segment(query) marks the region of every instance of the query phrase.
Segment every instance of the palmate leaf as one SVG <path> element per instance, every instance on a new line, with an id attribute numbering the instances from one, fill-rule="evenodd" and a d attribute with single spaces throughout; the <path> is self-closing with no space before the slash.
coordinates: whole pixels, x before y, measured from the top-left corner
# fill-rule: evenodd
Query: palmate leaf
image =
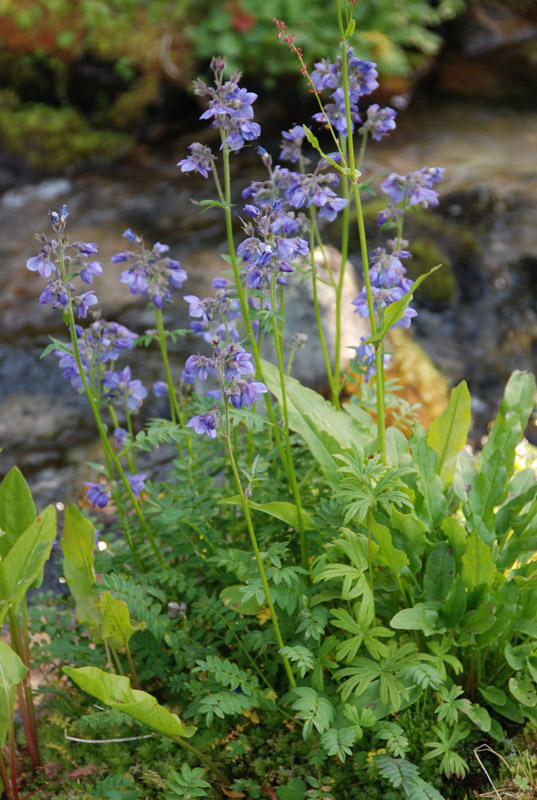
<path id="1" fill-rule="evenodd" d="M 357 654 L 362 644 L 374 659 L 378 659 L 387 656 L 389 652 L 388 646 L 379 640 L 383 638 L 389 638 L 394 636 L 394 632 L 382 626 L 370 627 L 371 619 L 366 621 L 360 616 L 361 604 L 355 604 L 354 609 L 355 616 L 353 617 L 344 609 L 335 609 L 331 611 L 333 617 L 332 624 L 348 633 L 353 634 L 350 638 L 338 643 L 335 656 L 338 661 L 344 660 L 351 661 Z"/>
<path id="2" fill-rule="evenodd" d="M 381 702 L 389 706 L 395 712 L 401 707 L 402 700 L 408 698 L 408 689 L 398 675 L 404 667 L 413 666 L 421 661 L 416 646 L 411 643 L 407 643 L 399 647 L 392 641 L 389 647 L 389 652 L 387 656 L 377 661 L 361 657 L 356 658 L 351 665 L 338 671 L 335 676 L 337 680 L 347 678 L 340 687 L 343 702 L 353 693 L 358 696 L 362 695 L 375 680 L 379 679 L 379 695 Z"/>

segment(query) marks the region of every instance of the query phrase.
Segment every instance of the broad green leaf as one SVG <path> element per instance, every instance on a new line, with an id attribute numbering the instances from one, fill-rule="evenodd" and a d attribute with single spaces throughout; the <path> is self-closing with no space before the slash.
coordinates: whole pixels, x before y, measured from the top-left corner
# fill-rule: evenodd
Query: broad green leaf
<path id="1" fill-rule="evenodd" d="M 537 693 L 534 684 L 528 679 L 511 677 L 509 680 L 509 688 L 513 696 L 524 706 L 533 707 L 537 705 Z"/>
<path id="2" fill-rule="evenodd" d="M 496 579 L 496 568 L 493 562 L 490 548 L 479 539 L 474 530 L 468 537 L 466 550 L 461 559 L 462 565 L 461 574 L 463 582 L 470 591 L 481 584 L 485 584 L 491 587 Z"/>
<path id="3" fill-rule="evenodd" d="M 471 399 L 466 382 L 462 381 L 458 386 L 453 389 L 448 406 L 442 414 L 431 422 L 427 437 L 427 442 L 437 455 L 436 472 L 441 478 L 445 487 L 452 482 L 455 474 L 458 453 L 465 447 L 471 420 Z"/>
<path id="4" fill-rule="evenodd" d="M 454 517 L 446 517 L 441 524 L 441 529 L 452 549 L 456 560 L 458 571 L 462 566 L 462 556 L 466 551 L 468 539 L 468 534 L 466 529 L 462 522 Z"/>
<path id="5" fill-rule="evenodd" d="M 77 669 L 66 666 L 63 671 L 85 692 L 101 701 L 111 708 L 121 711 L 158 732 L 172 739 L 179 737 L 191 737 L 196 731 L 195 726 L 184 726 L 178 716 L 159 704 L 155 698 L 144 691 L 132 689 L 129 678 L 107 673 L 95 667 L 85 667 Z"/>
<path id="6" fill-rule="evenodd" d="M 255 615 L 259 613 L 264 606 L 259 603 L 255 597 L 251 597 L 246 600 L 243 599 L 243 590 L 245 587 L 241 585 L 234 585 L 223 589 L 220 594 L 220 598 L 225 605 L 231 608 L 239 614 L 248 615 Z"/>
<path id="7" fill-rule="evenodd" d="M 10 715 L 13 714 L 15 707 L 15 700 L 14 687 L 24 679 L 27 673 L 27 668 L 19 657 L 6 642 L 0 640 L 0 750 L 4 745 L 8 735 L 10 720 Z"/>
<path id="8" fill-rule="evenodd" d="M 56 518 L 55 509 L 51 504 L 40 514 L 18 539 L 3 561 L 3 565 L 7 581 L 7 593 L 2 583 L 0 583 L 0 625 L 6 616 L 9 604 L 17 607 L 27 590 L 37 582 L 42 573 L 43 567 L 49 555 L 56 532 Z"/>
<path id="9" fill-rule="evenodd" d="M 484 699 L 489 703 L 493 703 L 497 706 L 504 706 L 507 700 L 507 697 L 504 691 L 494 686 L 489 686 L 485 687 L 480 687 L 479 690 Z"/>
<path id="10" fill-rule="evenodd" d="M 533 375 L 516 370 L 511 376 L 506 386 L 500 409 L 491 429 L 486 443 L 479 458 L 482 467 L 492 456 L 494 452 L 498 451 L 503 454 L 508 478 L 513 474 L 514 468 L 515 447 L 521 440 L 534 404 L 535 380 Z"/>
<path id="11" fill-rule="evenodd" d="M 381 525 L 373 518 L 371 527 L 372 533 L 379 547 L 378 551 L 375 555 L 375 562 L 390 568 L 395 575 L 399 577 L 401 570 L 410 562 L 404 551 L 396 549 L 393 544 L 391 534 L 389 530 L 386 526 Z"/>
<path id="12" fill-rule="evenodd" d="M 520 537 L 515 535 L 509 540 L 501 553 L 497 557 L 497 567 L 501 570 L 507 570 L 513 568 L 521 555 L 525 553 L 534 553 L 537 549 L 537 536 Z"/>
<path id="13" fill-rule="evenodd" d="M 499 451 L 495 451 L 484 465 L 477 479 L 468 494 L 468 500 L 471 510 L 482 519 L 488 530 L 485 535 L 480 537 L 486 542 L 488 538 L 491 544 L 495 537 L 495 529 L 494 508 L 500 504 L 504 496 L 507 484 L 507 470 L 505 464 L 505 455 Z"/>
<path id="14" fill-rule="evenodd" d="M 135 632 L 146 628 L 146 623 L 142 622 L 133 626 L 130 621 L 129 611 L 126 602 L 113 597 L 108 591 L 105 591 L 102 596 L 98 605 L 103 611 L 102 622 L 102 635 L 104 639 L 111 640 L 112 645 L 117 648 L 126 645 Z"/>
<path id="15" fill-rule="evenodd" d="M 64 527 L 62 537 L 63 565 L 64 576 L 75 601 L 77 620 L 88 628 L 93 640 L 100 640 L 101 613 L 97 607 L 99 595 L 94 587 L 96 580 L 94 569 L 95 530 L 93 524 L 83 516 L 77 507 L 69 503 L 66 508 Z"/>
<path id="16" fill-rule="evenodd" d="M 517 613 L 518 595 L 518 588 L 514 580 L 510 580 L 498 587 L 491 600 L 496 604 L 495 614 L 496 618 L 495 624 L 488 630 L 480 635 L 476 639 L 476 647 L 481 648 L 487 646 L 498 640 L 500 636 L 508 630 L 514 631 L 514 627 Z"/>
<path id="17" fill-rule="evenodd" d="M 373 440 L 371 432 L 363 427 L 346 412 L 337 410 L 318 393 L 301 385 L 297 380 L 288 377 L 285 381 L 289 422 L 290 428 L 302 437 L 323 471 L 328 482 L 333 488 L 337 488 L 341 481 L 338 471 L 338 465 L 333 455 L 354 445 L 362 449 Z M 279 372 L 275 366 L 266 361 L 262 360 L 263 375 L 267 386 L 281 404 L 282 399 Z"/>
<path id="18" fill-rule="evenodd" d="M 0 557 L 4 559 L 21 534 L 32 524 L 36 517 L 36 510 L 29 487 L 17 466 L 13 467 L 7 474 L 0 485 L 0 529 L 6 534 L 0 537 Z"/>
<path id="19" fill-rule="evenodd" d="M 276 790 L 276 796 L 277 800 L 305 800 L 307 786 L 304 781 L 298 778 L 291 778 L 288 783 L 281 786 Z"/>
<path id="20" fill-rule="evenodd" d="M 532 650 L 533 644 L 524 644 L 514 647 L 508 643 L 504 649 L 504 655 L 509 666 L 517 672 L 523 670 L 526 664 L 526 660 Z"/>
<path id="21" fill-rule="evenodd" d="M 426 636 L 444 632 L 445 628 L 439 624 L 439 618 L 438 611 L 427 604 L 417 604 L 416 606 L 399 611 L 390 621 L 391 628 L 406 630 L 422 630 Z"/>
<path id="22" fill-rule="evenodd" d="M 387 463 L 396 468 L 412 466 L 412 458 L 409 451 L 409 445 L 407 437 L 398 429 L 392 426 L 386 429 L 386 451 Z"/>
<path id="23" fill-rule="evenodd" d="M 486 733 L 490 731 L 492 722 L 491 718 L 486 709 L 473 702 L 465 712 L 468 717 L 478 728 Z"/>
<path id="24" fill-rule="evenodd" d="M 423 555 L 427 546 L 426 527 L 423 522 L 416 517 L 414 513 L 405 514 L 392 507 L 390 518 L 390 524 L 392 529 L 400 532 L 407 541 L 411 551 L 419 558 Z M 408 556 L 408 549 L 406 551 Z"/>
<path id="25" fill-rule="evenodd" d="M 443 622 L 450 631 L 454 630 L 458 627 L 463 616 L 466 610 L 467 598 L 466 589 L 459 574 L 455 580 L 447 597 L 439 612 Z"/>
<path id="26" fill-rule="evenodd" d="M 299 524 L 297 508 L 294 504 L 282 501 L 278 501 L 261 504 L 256 503 L 248 499 L 248 505 L 252 510 L 261 512 L 276 518 L 284 522 L 295 530 L 299 530 Z M 306 511 L 302 510 L 301 514 L 304 530 L 314 530 L 315 526 L 312 519 Z M 233 496 L 219 500 L 219 504 L 227 504 L 241 506 L 242 502 L 238 494 Z"/>
<path id="27" fill-rule="evenodd" d="M 462 630 L 475 634 L 481 634 L 490 629 L 496 622 L 496 617 L 494 613 L 495 609 L 495 605 L 491 603 L 481 603 L 478 608 L 468 611 L 460 621 L 460 626 Z"/>
<path id="28" fill-rule="evenodd" d="M 419 517 L 431 531 L 447 516 L 447 505 L 443 490 L 443 485 L 441 479 L 436 473 L 436 466 L 437 458 L 436 454 L 428 445 L 426 439 L 427 435 L 425 429 L 420 426 L 415 428 L 410 440 L 413 458 L 413 464 L 419 473 L 418 487 L 422 497 L 416 500 L 416 510 Z"/>
<path id="29" fill-rule="evenodd" d="M 447 543 L 443 542 L 436 545 L 431 552 L 428 557 L 425 569 L 424 578 L 425 599 L 428 601 L 444 601 L 447 597 L 455 579 L 456 567 L 456 561 L 451 546 Z"/>

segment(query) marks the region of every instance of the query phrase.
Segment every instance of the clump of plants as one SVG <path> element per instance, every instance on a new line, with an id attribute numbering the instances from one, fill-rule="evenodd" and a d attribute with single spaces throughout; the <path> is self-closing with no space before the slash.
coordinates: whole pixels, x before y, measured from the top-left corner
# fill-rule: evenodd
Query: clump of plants
<path id="1" fill-rule="evenodd" d="M 64 674 L 48 706 L 68 740 L 95 749 L 94 761 L 108 761 L 109 775 L 87 773 L 87 797 L 271 797 L 280 800 L 379 798 L 463 798 L 474 747 L 490 740 L 500 747 L 507 734 L 537 719 L 537 575 L 534 565 L 537 501 L 534 469 L 516 469 L 515 452 L 533 408 L 534 378 L 515 371 L 481 453 L 465 448 L 470 421 L 470 397 L 464 381 L 452 391 L 447 409 L 425 429 L 385 379 L 385 337 L 395 327 L 409 327 L 416 314 L 410 302 L 427 273 L 411 283 L 405 271 L 413 247 L 404 238 L 405 219 L 414 209 L 437 205 L 441 167 L 383 176 L 379 184 L 365 172 L 365 147 L 395 129 L 396 111 L 363 101 L 378 86 L 376 65 L 355 56 L 352 46 L 355 4 L 336 0 L 341 54 L 308 67 L 284 22 L 275 19 L 278 36 L 289 46 L 319 106 L 313 120 L 328 132 L 332 149 L 322 148 L 312 126 L 296 126 L 283 134 L 280 166 L 263 147 L 257 148 L 267 176 L 243 189 L 244 207 L 231 205 L 230 159 L 261 135 L 253 114 L 256 94 L 248 91 L 220 56 L 212 59 L 213 83 L 197 80 L 194 90 L 208 105 L 201 117 L 220 132 L 219 152 L 195 141 L 177 166 L 214 182 L 215 196 L 197 202 L 223 212 L 229 248 L 209 298 L 186 294 L 191 330 L 165 329 L 163 311 L 188 281 L 187 271 L 161 241 L 148 246 L 139 232 L 125 230 L 126 246 L 111 259 L 126 264 L 119 279 L 133 293 L 146 299 L 154 313 L 154 329 L 137 333 L 98 314 L 99 248 L 70 237 L 68 206 L 49 213 L 53 232 L 38 234 L 39 251 L 26 265 L 45 281 L 38 301 L 62 312 L 68 336 L 48 346 L 74 390 L 86 396 L 102 443 L 103 458 L 85 492 L 93 513 L 68 504 L 59 540 L 70 598 L 64 613 L 48 605 L 33 615 L 33 627 L 49 633 L 34 655 L 40 664 L 57 663 Z M 25 593 L 37 584 L 56 535 L 54 507 L 37 515 L 26 482 L 15 468 L 0 485 L 0 611 L 12 638 L 0 648 L 4 710 L 0 715 L 0 775 L 8 800 L 18 800 L 21 780 L 20 732 L 14 718 L 16 698 L 33 769 L 42 759 L 27 672 L 31 663 Z M 318 320 L 318 341 L 306 345 L 322 349 L 330 395 L 328 401 L 291 377 L 294 351 L 306 343 L 298 330 L 289 352 L 284 347 L 286 285 L 299 280 Z M 370 334 L 357 344 L 351 369 L 362 377 L 357 394 L 344 403 L 339 326 L 349 233 L 356 226 L 361 246 L 363 287 L 353 302 L 356 312 L 369 320 Z M 332 353 L 317 301 L 319 282 L 313 253 L 322 246 L 324 226 L 338 218 L 341 229 L 341 268 L 336 275 L 325 260 L 338 320 Z M 137 413 L 149 393 L 131 364 L 137 345 L 154 346 L 162 358 L 162 377 L 151 390 L 169 401 L 169 416 L 140 425 Z M 385 200 L 378 218 L 380 242 L 372 249 L 365 237 L 361 194 L 375 191 Z M 140 455 L 166 444 L 175 448 L 165 480 L 140 471 Z M 198 339 L 179 376 L 168 358 L 168 342 L 186 334 Z M 232 229 L 237 214 L 244 234 L 237 245 Z M 262 358 L 269 341 L 276 354 L 276 364 Z"/>

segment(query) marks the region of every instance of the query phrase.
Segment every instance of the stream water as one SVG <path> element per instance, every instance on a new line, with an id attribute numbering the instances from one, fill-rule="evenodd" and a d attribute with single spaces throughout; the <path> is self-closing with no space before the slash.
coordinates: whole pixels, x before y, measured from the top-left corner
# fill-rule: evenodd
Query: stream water
<path id="1" fill-rule="evenodd" d="M 71 500 L 79 491 L 86 461 L 96 440 L 87 405 L 62 378 L 54 355 L 38 360 L 50 334 L 61 335 L 65 332 L 58 312 L 38 305 L 40 278 L 25 269 L 26 259 L 38 251 L 32 232 L 48 228 L 47 210 L 69 205 L 71 238 L 97 242 L 105 274 L 96 286 L 104 318 L 113 318 L 140 332 L 155 325 L 150 312 L 117 281 L 122 264 L 110 265 L 110 256 L 125 246 L 120 234 L 127 226 L 143 233 L 146 241 L 165 241 L 190 275 L 186 294 L 205 294 L 222 263 L 219 254 L 225 252 L 225 234 L 218 210 L 201 211 L 189 198 L 203 199 L 210 195 L 211 185 L 199 177 L 182 177 L 175 164 L 185 153 L 190 140 L 180 139 L 161 152 L 141 151 L 124 163 L 102 172 L 53 178 L 11 188 L 0 198 L 0 395 L 0 474 L 16 462 L 30 479 L 39 503 Z M 375 173 L 408 172 L 425 165 L 446 167 L 436 225 L 427 234 L 450 251 L 456 286 L 451 296 L 438 303 L 423 296 L 417 303 L 419 314 L 412 333 L 452 384 L 466 378 L 473 396 L 475 435 L 482 435 L 497 406 L 506 379 L 513 369 L 537 369 L 537 113 L 458 103 L 412 107 L 402 114 L 397 132 L 387 141 L 370 147 L 365 178 Z M 235 159 L 233 168 L 237 195 L 247 182 L 264 174 L 252 151 Z M 161 377 L 156 356 L 146 352 L 140 372 L 146 385 Z M 167 322 L 174 327 L 187 327 L 186 304 L 179 299 L 167 313 Z M 151 400 L 146 415 L 164 413 L 162 401 Z M 359 272 L 361 264 L 355 239 L 349 256 Z M 192 342 L 177 345 L 176 359 L 182 358 L 181 347 L 191 352 Z"/>

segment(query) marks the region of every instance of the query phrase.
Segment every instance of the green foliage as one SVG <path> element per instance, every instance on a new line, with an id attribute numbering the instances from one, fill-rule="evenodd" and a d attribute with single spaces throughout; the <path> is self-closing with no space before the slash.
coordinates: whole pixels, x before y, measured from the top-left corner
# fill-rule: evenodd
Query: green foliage
<path id="1" fill-rule="evenodd" d="M 94 788 L 90 790 L 89 796 L 95 800 L 140 800 L 141 797 L 140 792 L 134 785 L 132 778 L 126 776 L 116 775 L 111 775 L 99 781 Z"/>
<path id="2" fill-rule="evenodd" d="M 181 773 L 173 771 L 167 783 L 167 791 L 165 795 L 165 800 L 190 800 L 193 798 L 207 797 L 206 789 L 210 788 L 210 784 L 203 778 L 205 770 L 201 768 L 190 768 L 185 762 L 181 768 Z"/>

